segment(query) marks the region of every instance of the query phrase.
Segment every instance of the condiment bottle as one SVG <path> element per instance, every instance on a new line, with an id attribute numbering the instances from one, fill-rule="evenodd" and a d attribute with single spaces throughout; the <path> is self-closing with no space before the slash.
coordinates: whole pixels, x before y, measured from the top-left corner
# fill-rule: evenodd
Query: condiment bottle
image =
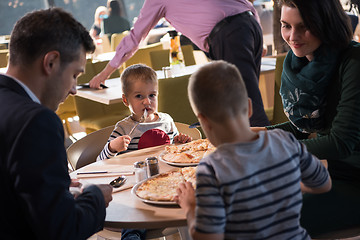
<path id="1" fill-rule="evenodd" d="M 147 172 L 148 177 L 149 177 L 159 174 L 159 172 L 158 159 L 155 157 L 148 157 L 150 158 L 146 158 Z"/>
<path id="2" fill-rule="evenodd" d="M 136 183 L 137 183 L 143 180 L 147 179 L 147 170 L 146 163 L 144 161 L 134 162 L 135 174 Z"/>
<path id="3" fill-rule="evenodd" d="M 172 70 L 175 74 L 179 71 L 185 66 L 184 61 L 183 53 L 182 52 L 180 42 L 180 36 L 179 36 L 177 31 L 173 30 L 172 31 L 168 31 L 168 32 L 170 36 L 170 57 L 169 62 L 170 60 L 170 66 Z"/>

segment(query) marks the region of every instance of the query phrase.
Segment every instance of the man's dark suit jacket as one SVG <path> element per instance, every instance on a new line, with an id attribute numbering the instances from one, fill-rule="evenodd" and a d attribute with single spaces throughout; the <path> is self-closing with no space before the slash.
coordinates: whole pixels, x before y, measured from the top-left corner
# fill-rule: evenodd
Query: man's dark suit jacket
<path id="1" fill-rule="evenodd" d="M 84 190 L 84 193 L 75 199 L 69 191 L 70 179 L 68 173 L 66 152 L 64 146 L 64 133 L 61 121 L 53 111 L 33 101 L 19 84 L 11 78 L 0 74 L 0 189 L 1 193 L 0 202 L 0 238 L 9 239 L 86 239 L 96 232 L 102 229 L 105 216 L 105 203 L 100 188 L 92 186 Z"/>

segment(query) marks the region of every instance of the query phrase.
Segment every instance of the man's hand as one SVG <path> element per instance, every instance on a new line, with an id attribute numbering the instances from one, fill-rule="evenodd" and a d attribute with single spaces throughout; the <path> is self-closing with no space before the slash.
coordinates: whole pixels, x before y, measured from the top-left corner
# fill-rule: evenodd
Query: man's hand
<path id="1" fill-rule="evenodd" d="M 106 79 L 107 78 L 105 78 L 100 74 L 97 75 L 93 78 L 90 80 L 89 85 L 91 88 L 100 89 L 101 89 L 100 84 L 104 84 L 104 83 Z"/>
<path id="2" fill-rule="evenodd" d="M 107 184 L 100 184 L 95 186 L 99 187 L 103 194 L 105 202 L 105 206 L 108 207 L 110 201 L 112 201 L 112 195 L 113 187 L 111 185 Z"/>

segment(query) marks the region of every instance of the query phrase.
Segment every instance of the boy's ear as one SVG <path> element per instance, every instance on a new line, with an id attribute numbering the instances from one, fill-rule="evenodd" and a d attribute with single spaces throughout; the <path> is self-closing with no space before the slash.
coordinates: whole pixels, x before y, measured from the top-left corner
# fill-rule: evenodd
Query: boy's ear
<path id="1" fill-rule="evenodd" d="M 126 97 L 125 94 L 122 94 L 122 101 L 127 108 L 129 105 Z"/>
<path id="2" fill-rule="evenodd" d="M 198 112 L 197 117 L 199 120 L 201 124 L 201 126 L 204 130 L 207 129 L 205 130 L 211 129 L 211 125 L 210 122 L 207 117 L 200 113 L 199 114 Z"/>
<path id="3" fill-rule="evenodd" d="M 253 113 L 252 105 L 252 101 L 249 97 L 248 99 L 248 118 L 250 118 L 251 117 Z"/>

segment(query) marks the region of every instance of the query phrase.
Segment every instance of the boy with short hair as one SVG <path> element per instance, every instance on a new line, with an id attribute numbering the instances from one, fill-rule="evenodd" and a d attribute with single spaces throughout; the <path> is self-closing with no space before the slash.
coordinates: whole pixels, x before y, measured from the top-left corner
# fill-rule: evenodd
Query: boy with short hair
<path id="1" fill-rule="evenodd" d="M 135 64 L 125 69 L 121 76 L 122 89 L 123 93 L 122 97 L 123 103 L 131 110 L 131 115 L 118 122 L 110 136 L 108 141 L 102 151 L 98 156 L 97 161 L 111 158 L 117 154 L 143 148 L 175 142 L 176 143 L 185 143 L 191 141 L 191 137 L 185 134 L 179 133 L 171 116 L 166 113 L 157 112 L 158 104 L 157 98 L 158 92 L 158 81 L 156 73 L 153 69 L 143 64 Z M 146 117 L 142 122 L 141 118 L 146 115 Z"/>
<path id="2" fill-rule="evenodd" d="M 195 191 L 190 183 L 180 184 L 176 200 L 186 212 L 190 234 L 195 239 L 310 239 L 305 229 L 300 226 L 299 221 L 302 201 L 301 180 L 304 185 L 303 190 L 314 193 L 321 193 L 331 190 L 331 181 L 326 169 L 317 158 L 310 154 L 302 144 L 297 141 L 293 135 L 282 130 L 264 131 L 256 133 L 250 129 L 249 118 L 252 113 L 251 101 L 248 96 L 240 73 L 234 65 L 221 61 L 215 61 L 204 66 L 191 76 L 188 88 L 189 98 L 194 112 L 197 116 L 206 135 L 210 141 L 217 149 L 211 154 L 202 159 L 197 169 L 196 198 Z"/>

